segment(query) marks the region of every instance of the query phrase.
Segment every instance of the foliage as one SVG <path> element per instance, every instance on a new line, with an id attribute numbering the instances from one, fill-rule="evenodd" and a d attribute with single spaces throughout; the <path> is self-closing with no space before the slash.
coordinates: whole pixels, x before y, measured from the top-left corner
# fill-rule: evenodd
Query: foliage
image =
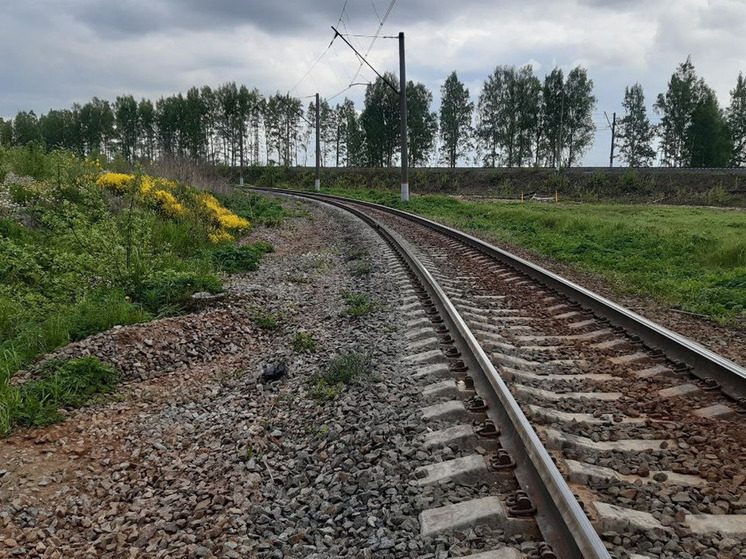
<path id="1" fill-rule="evenodd" d="M 280 226 L 288 214 L 284 207 L 278 200 L 268 197 L 259 195 L 249 192 L 235 190 L 229 195 L 216 195 L 221 204 L 240 217 L 245 219 L 255 225 L 263 225 L 271 227 Z"/>
<path id="2" fill-rule="evenodd" d="M 304 351 L 315 352 L 317 348 L 316 343 L 313 337 L 313 334 L 308 332 L 297 332 L 293 340 L 292 345 L 294 351 L 299 352 Z"/>
<path id="3" fill-rule="evenodd" d="M 178 271 L 171 269 L 166 269 L 154 273 L 134 288 L 132 292 L 134 298 L 142 304 L 145 309 L 156 315 L 169 315 L 185 310 L 189 307 L 192 295 L 199 292 L 205 292 L 213 294 L 222 292 L 222 282 L 212 274 L 195 271 Z"/>
<path id="4" fill-rule="evenodd" d="M 7 387 L 0 392 L 0 436 L 7 436 L 14 426 L 35 427 L 42 426 L 57 422 L 63 419 L 60 409 L 82 407 L 98 394 L 107 394 L 115 392 L 119 377 L 112 367 L 103 364 L 92 356 L 68 361 L 48 360 L 36 370 L 36 378 L 18 386 Z"/>
<path id="5" fill-rule="evenodd" d="M 626 87 L 623 103 L 625 114 L 619 121 L 618 128 L 618 145 L 622 154 L 630 167 L 641 167 L 649 165 L 651 160 L 655 155 L 652 143 L 655 134 L 655 130 L 651 125 L 646 112 L 643 90 L 641 84 L 637 83 L 630 87 Z"/>
<path id="6" fill-rule="evenodd" d="M 429 110 L 433 100 L 432 93 L 421 83 L 414 83 L 410 81 L 406 85 L 407 107 L 408 162 L 410 167 L 425 166 L 428 162 L 433 148 L 438 126 L 437 115 Z"/>
<path id="7" fill-rule="evenodd" d="M 661 159 L 663 164 L 677 167 L 688 166 L 691 160 L 691 140 L 690 136 L 692 121 L 692 116 L 699 100 L 699 91 L 703 81 L 698 81 L 693 64 L 689 56 L 686 61 L 680 64 L 668 82 L 668 88 L 665 94 L 659 94 L 654 105 L 655 111 L 662 116 L 659 126 L 662 154 Z"/>
<path id="8" fill-rule="evenodd" d="M 193 190 L 180 188 L 178 183 L 166 179 L 144 175 L 135 175 L 107 172 L 97 177 L 96 184 L 100 187 L 118 195 L 132 194 L 143 204 L 151 207 L 166 217 L 174 219 L 185 218 L 193 222 L 200 222 L 205 225 L 208 238 L 214 243 L 233 240 L 232 232 L 248 230 L 249 221 L 235 214 L 221 204 L 216 197 L 208 193 L 197 193 Z"/>
<path id="9" fill-rule="evenodd" d="M 347 306 L 342 312 L 342 316 L 354 317 L 358 317 L 371 313 L 376 307 L 376 303 L 369 298 L 365 293 L 357 293 L 347 292 L 343 294 L 343 299 Z"/>
<path id="10" fill-rule="evenodd" d="M 476 132 L 484 148 L 484 163 L 488 166 L 495 166 L 499 163 L 504 163 L 507 167 L 520 166 L 531 162 L 533 151 L 532 143 L 535 136 L 535 129 L 538 124 L 539 98 L 540 86 L 531 66 L 528 65 L 518 69 L 512 66 L 498 66 L 485 82 L 478 104 L 478 122 Z"/>
<path id="11" fill-rule="evenodd" d="M 554 68 L 545 78 L 542 88 L 540 120 L 541 126 L 537 133 L 537 146 L 541 151 L 541 158 L 537 157 L 537 161 L 542 160 L 550 167 L 557 168 L 561 166 L 561 154 L 559 149 L 561 145 L 564 113 L 564 72 L 559 68 Z"/>
<path id="12" fill-rule="evenodd" d="M 732 139 L 734 144 L 733 149 L 732 164 L 739 166 L 746 164 L 746 81 L 742 73 L 739 74 L 735 88 L 730 93 L 731 99 L 727 114 L 727 120 Z"/>
<path id="13" fill-rule="evenodd" d="M 364 163 L 369 166 L 392 166 L 394 159 L 394 152 L 400 144 L 400 113 L 398 96 L 387 83 L 396 84 L 398 79 L 388 71 L 383 78 L 378 77 L 373 83 L 367 86 L 365 96 L 365 105 L 360 117 L 360 123 L 364 136 Z"/>
<path id="14" fill-rule="evenodd" d="M 273 252 L 273 248 L 270 244 L 262 242 L 258 242 L 253 244 L 246 244 L 238 245 L 230 244 L 220 245 L 214 248 L 208 250 L 209 257 L 218 270 L 231 274 L 256 270 L 261 257 L 268 252 Z"/>
<path id="15" fill-rule="evenodd" d="M 301 101 L 288 95 L 278 93 L 267 100 L 263 114 L 268 154 L 275 152 L 277 157 L 275 162 L 284 166 L 290 166 L 293 161 L 297 162 L 299 142 L 305 135 L 300 124 L 302 118 Z"/>
<path id="16" fill-rule="evenodd" d="M 596 99 L 593 93 L 593 81 L 587 78 L 587 69 L 576 67 L 569 72 L 565 83 L 563 100 L 564 112 L 562 125 L 563 139 L 562 149 L 567 153 L 566 164 L 569 168 L 576 164 L 592 143 L 595 130 L 595 126 L 592 119 L 592 115 L 596 105 Z"/>
<path id="17" fill-rule="evenodd" d="M 692 113 L 690 127 L 688 131 L 691 143 L 691 154 L 690 167 L 725 167 L 731 162 L 733 153 L 733 145 L 725 116 L 719 107 L 717 99 L 713 90 L 702 84 L 697 104 Z"/>
<path id="18" fill-rule="evenodd" d="M 459 159 L 465 155 L 469 148 L 472 131 L 472 115 L 475 105 L 470 101 L 468 88 L 459 80 L 454 70 L 445 81 L 441 88 L 441 103 L 439 120 L 440 128 L 440 136 L 442 143 L 442 158 L 449 166 L 454 169 Z"/>
<path id="19" fill-rule="evenodd" d="M 312 396 L 320 400 L 332 400 L 337 398 L 341 392 L 342 388 L 346 385 L 370 379 L 373 375 L 373 363 L 371 353 L 352 351 L 340 354 L 329 362 L 324 372 L 314 375 L 312 379 L 314 385 Z"/>
<path id="20" fill-rule="evenodd" d="M 191 296 L 198 291 L 219 292 L 223 286 L 216 274 L 222 270 L 254 267 L 260 256 L 272 248 L 264 243 L 235 248 L 223 243 L 211 243 L 210 232 L 243 230 L 247 221 L 224 208 L 217 200 L 179 183 L 145 175 L 101 173 L 97 158 L 81 158 L 64 151 L 45 153 L 32 145 L 0 151 L 0 164 L 7 176 L 0 188 L 0 398 L 4 397 L 9 378 L 40 356 L 63 345 L 118 325 L 140 322 L 192 308 Z M 35 178 L 17 176 L 24 169 L 31 172 Z"/>
<path id="21" fill-rule="evenodd" d="M 461 201 L 444 196 L 426 195 L 413 198 L 409 203 L 407 210 L 463 230 L 475 232 L 495 242 L 524 246 L 538 254 L 596 273 L 605 278 L 619 291 L 650 296 L 667 305 L 724 321 L 746 321 L 746 293 L 741 286 L 746 273 L 746 215 L 741 211 L 695 207 L 669 207 L 614 204 L 530 204 Z M 333 190 L 335 194 L 367 199 L 400 208 L 402 204 L 394 194 L 362 190 Z M 640 179 L 632 177 L 634 184 L 640 187 Z"/>

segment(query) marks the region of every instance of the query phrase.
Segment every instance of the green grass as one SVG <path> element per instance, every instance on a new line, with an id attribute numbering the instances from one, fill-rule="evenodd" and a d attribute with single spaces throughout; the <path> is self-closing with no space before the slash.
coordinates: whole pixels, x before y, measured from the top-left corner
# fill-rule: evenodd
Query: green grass
<path id="1" fill-rule="evenodd" d="M 274 330 L 280 327 L 280 325 L 284 322 L 285 316 L 281 313 L 274 313 L 261 309 L 256 309 L 253 313 L 252 318 L 255 324 L 262 329 L 270 330 Z"/>
<path id="2" fill-rule="evenodd" d="M 261 256 L 272 249 L 267 243 L 235 246 L 227 242 L 216 244 L 210 241 L 219 227 L 215 217 L 205 210 L 196 191 L 181 183 L 173 188 L 189 211 L 169 215 L 142 197 L 115 194 L 95 184 L 101 167 L 95 162 L 63 151 L 47 153 L 40 145 L 23 148 L 0 148 L 0 180 L 11 172 L 22 177 L 0 184 L 0 401 L 7 404 L 20 396 L 10 380 L 19 369 L 27 368 L 45 353 L 115 326 L 137 323 L 194 309 L 193 294 L 197 292 L 217 293 L 223 290 L 219 274 L 256 269 Z M 257 221 L 279 223 L 285 209 L 272 200 L 242 195 L 235 201 Z M 0 420 L 5 427 L 17 423 L 4 404 Z"/>
<path id="3" fill-rule="evenodd" d="M 98 395 L 115 392 L 120 376 L 109 366 L 103 364 L 92 356 L 68 361 L 50 360 L 46 362 L 35 371 L 34 379 L 18 386 L 7 386 L 0 394 L 0 436 L 7 436 L 15 426 L 38 427 L 61 421 L 65 416 L 59 411 L 64 408 L 78 408 L 88 403 Z"/>
<path id="4" fill-rule="evenodd" d="M 371 353 L 352 351 L 340 354 L 329 362 L 324 371 L 312 377 L 313 387 L 310 395 L 319 400 L 332 400 L 337 398 L 345 385 L 367 380 L 373 378 L 373 365 Z"/>
<path id="5" fill-rule="evenodd" d="M 349 317 L 359 317 L 371 313 L 376 307 L 376 303 L 369 298 L 365 293 L 352 293 L 348 292 L 343 294 L 343 299 L 346 304 L 346 308 L 342 310 L 341 315 Z"/>
<path id="6" fill-rule="evenodd" d="M 207 253 L 215 266 L 223 272 L 232 274 L 256 270 L 259 262 L 264 254 L 273 252 L 273 248 L 269 243 L 263 242 L 239 245 L 227 244 L 207 249 Z"/>
<path id="7" fill-rule="evenodd" d="M 359 277 L 370 274 L 372 270 L 372 267 L 370 263 L 366 261 L 356 261 L 351 270 L 351 274 L 356 277 Z"/>
<path id="8" fill-rule="evenodd" d="M 475 233 L 498 244 L 505 243 L 525 247 L 538 254 L 595 273 L 604 278 L 619 292 L 649 296 L 668 306 L 708 316 L 725 323 L 746 322 L 746 211 L 699 207 L 651 206 L 619 204 L 559 204 L 465 201 L 443 196 L 414 196 L 408 204 L 401 203 L 396 193 L 362 190 L 338 190 L 330 193 L 351 197 L 366 199 L 419 214 L 468 232 Z"/>
<path id="9" fill-rule="evenodd" d="M 270 197 L 259 195 L 254 193 L 244 192 L 237 190 L 229 196 L 223 195 L 216 195 L 223 205 L 231 210 L 238 215 L 248 220 L 253 226 L 262 225 L 270 227 L 279 227 L 289 215 L 287 211 L 280 202 Z"/>
<path id="10" fill-rule="evenodd" d="M 313 337 L 313 334 L 308 332 L 297 332 L 293 340 L 292 345 L 294 351 L 299 352 L 304 351 L 315 352 L 317 349 L 316 343 Z"/>

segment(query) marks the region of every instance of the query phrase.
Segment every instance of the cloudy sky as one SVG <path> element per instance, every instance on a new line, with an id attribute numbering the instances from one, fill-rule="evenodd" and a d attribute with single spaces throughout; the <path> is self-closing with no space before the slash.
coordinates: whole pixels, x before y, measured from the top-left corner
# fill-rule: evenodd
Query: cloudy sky
<path id="1" fill-rule="evenodd" d="M 0 116 L 11 117 L 19 110 L 34 110 L 37 114 L 88 100 L 94 96 L 111 100 L 124 93 L 153 98 L 186 90 L 193 85 L 216 85 L 233 80 L 269 94 L 291 90 L 298 98 L 317 92 L 331 98 L 352 82 L 370 82 L 373 73 L 360 67 L 351 50 L 338 39 L 308 74 L 332 38 L 331 24 L 350 34 L 370 35 L 376 32 L 392 0 L 86 0 L 2 0 L 0 22 Z M 746 0 L 397 0 L 381 31 L 383 36 L 405 31 L 408 79 L 423 82 L 433 91 L 437 110 L 440 84 L 455 69 L 476 100 L 485 77 L 501 64 L 532 64 L 540 78 L 554 67 L 585 66 L 594 82 L 598 105 L 594 120 L 599 127 L 596 143 L 584 162 L 589 165 L 607 164 L 610 133 L 605 126 L 604 113 L 620 112 L 624 86 L 641 82 L 650 108 L 656 94 L 663 91 L 675 67 L 690 54 L 698 72 L 718 94 L 722 105 L 727 103 L 739 71 L 746 69 Z M 398 72 L 397 41 L 381 37 L 373 46 L 368 59 L 379 69 Z M 346 94 L 361 107 L 365 87 L 356 86 L 334 99 L 340 102 Z M 366 52 L 371 38 L 353 37 L 349 40 Z"/>

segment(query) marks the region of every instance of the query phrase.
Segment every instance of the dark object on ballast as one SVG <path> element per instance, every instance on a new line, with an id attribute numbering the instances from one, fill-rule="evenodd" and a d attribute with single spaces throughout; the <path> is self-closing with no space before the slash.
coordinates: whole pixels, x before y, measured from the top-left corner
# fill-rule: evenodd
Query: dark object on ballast
<path id="1" fill-rule="evenodd" d="M 262 375 L 262 379 L 269 382 L 280 379 L 282 377 L 287 373 L 287 366 L 285 362 L 279 362 L 265 365 Z"/>

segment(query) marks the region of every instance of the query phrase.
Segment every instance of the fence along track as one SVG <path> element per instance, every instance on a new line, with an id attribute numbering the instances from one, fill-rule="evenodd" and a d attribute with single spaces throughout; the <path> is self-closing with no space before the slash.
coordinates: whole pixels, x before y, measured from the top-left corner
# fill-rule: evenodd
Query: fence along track
<path id="1" fill-rule="evenodd" d="M 502 431 L 501 444 L 512 453 L 518 465 L 516 477 L 538 508 L 537 521 L 544 537 L 552 546 L 558 557 L 596 559 L 611 559 L 610 555 L 528 420 L 478 341 L 444 291 L 418 258 L 404 247 L 391 230 L 363 212 L 344 203 L 343 199 L 326 196 L 308 195 L 292 191 L 278 191 L 285 196 L 316 199 L 351 212 L 376 230 L 407 262 L 411 269 L 428 291 L 441 312 L 446 315 L 452 331 L 469 350 L 471 361 L 475 362 L 486 378 L 500 405 L 492 407 L 495 423 L 510 429 Z"/>

